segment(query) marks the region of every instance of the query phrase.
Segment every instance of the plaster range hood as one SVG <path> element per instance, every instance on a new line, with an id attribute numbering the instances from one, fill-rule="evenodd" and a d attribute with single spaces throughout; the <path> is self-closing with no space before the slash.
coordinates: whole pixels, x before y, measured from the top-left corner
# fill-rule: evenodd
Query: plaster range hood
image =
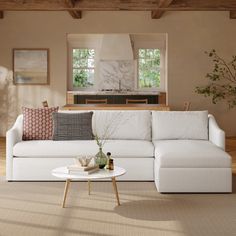
<path id="1" fill-rule="evenodd" d="M 132 46 L 129 34 L 104 34 L 102 39 L 100 53 L 100 60 L 134 60 L 134 55 Z"/>

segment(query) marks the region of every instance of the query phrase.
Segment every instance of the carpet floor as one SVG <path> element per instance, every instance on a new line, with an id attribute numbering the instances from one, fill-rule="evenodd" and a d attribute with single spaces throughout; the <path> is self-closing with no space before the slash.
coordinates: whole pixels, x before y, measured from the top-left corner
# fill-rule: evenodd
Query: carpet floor
<path id="1" fill-rule="evenodd" d="M 10 182 L 0 181 L 0 236 L 70 236 L 74 235 L 97 236 L 171 236 L 230 236 L 236 235 L 236 176 L 234 176 L 233 194 L 161 194 L 157 192 L 153 182 L 118 182 L 118 186 L 121 202 L 121 206 L 116 206 L 116 201 L 111 182 L 100 182 L 92 183 L 92 194 L 88 196 L 86 182 L 73 182 L 69 191 L 67 201 L 66 209 L 61 208 L 61 203 L 64 186 L 64 182 Z"/>

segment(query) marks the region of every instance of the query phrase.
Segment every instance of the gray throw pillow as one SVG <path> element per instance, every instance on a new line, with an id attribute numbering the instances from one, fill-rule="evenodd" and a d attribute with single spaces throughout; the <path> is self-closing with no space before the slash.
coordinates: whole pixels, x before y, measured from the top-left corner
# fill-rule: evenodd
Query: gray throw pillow
<path id="1" fill-rule="evenodd" d="M 91 140 L 95 138 L 93 138 L 92 127 L 92 118 L 93 112 L 77 113 L 55 113 L 57 112 L 53 113 L 53 140 Z"/>

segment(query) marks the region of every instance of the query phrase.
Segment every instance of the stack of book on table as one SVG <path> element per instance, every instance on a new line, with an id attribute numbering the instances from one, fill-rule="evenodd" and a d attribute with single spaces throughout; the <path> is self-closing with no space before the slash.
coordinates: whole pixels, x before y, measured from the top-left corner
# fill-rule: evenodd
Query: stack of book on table
<path id="1" fill-rule="evenodd" d="M 87 175 L 97 172 L 99 170 L 99 166 L 97 165 L 84 166 L 76 165 L 71 165 L 67 167 L 69 175 L 70 174 L 74 174 Z"/>

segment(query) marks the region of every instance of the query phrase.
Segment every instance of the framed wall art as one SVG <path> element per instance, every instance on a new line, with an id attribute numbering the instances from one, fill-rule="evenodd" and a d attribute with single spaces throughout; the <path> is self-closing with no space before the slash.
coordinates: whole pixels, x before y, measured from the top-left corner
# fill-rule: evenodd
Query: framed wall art
<path id="1" fill-rule="evenodd" d="M 49 83 L 49 49 L 43 48 L 31 48 L 29 49 L 13 49 L 13 66 L 14 84 L 19 85 L 48 85 Z"/>

